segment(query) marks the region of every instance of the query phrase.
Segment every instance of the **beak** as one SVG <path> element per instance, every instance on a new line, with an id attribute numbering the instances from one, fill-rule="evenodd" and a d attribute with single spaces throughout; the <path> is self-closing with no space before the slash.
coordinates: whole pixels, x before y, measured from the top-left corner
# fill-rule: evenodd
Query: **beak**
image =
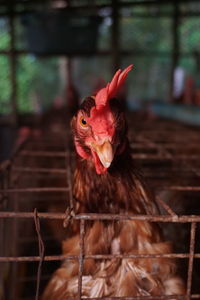
<path id="1" fill-rule="evenodd" d="M 92 147 L 94 151 L 95 151 L 99 158 L 99 159 L 104 167 L 107 168 L 109 168 L 113 160 L 114 156 L 113 150 L 110 142 L 109 141 L 105 141 L 104 143 L 100 145 L 96 144 L 92 144 Z"/>

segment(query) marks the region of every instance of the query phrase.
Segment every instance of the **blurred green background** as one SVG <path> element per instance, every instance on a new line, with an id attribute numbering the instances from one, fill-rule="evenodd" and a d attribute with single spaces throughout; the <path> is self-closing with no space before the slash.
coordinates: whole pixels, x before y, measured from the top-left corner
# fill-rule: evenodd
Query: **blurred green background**
<path id="1" fill-rule="evenodd" d="M 129 82 L 130 82 L 128 98 L 129 102 L 155 100 L 169 102 L 170 92 L 170 77 L 172 58 L 172 24 L 174 9 L 173 4 L 167 3 L 165 5 L 137 6 L 120 9 L 120 31 L 119 42 L 122 53 L 128 51 L 130 55 L 122 54 L 121 63 L 122 67 L 132 63 L 134 64 L 134 70 L 130 75 Z M 48 109 L 54 102 L 57 97 L 65 98 L 65 84 L 62 79 L 61 70 L 62 60 L 62 56 L 53 56 L 41 57 L 26 52 L 27 46 L 23 25 L 21 21 L 21 16 L 14 17 L 14 23 L 16 35 L 16 49 L 23 52 L 17 56 L 17 66 L 16 70 L 17 86 L 17 106 L 19 113 L 40 113 Z M 180 14 L 178 26 L 180 49 L 178 65 L 184 69 L 186 73 L 195 76 L 196 68 L 196 63 L 193 51 L 200 52 L 200 19 L 196 12 L 200 11 L 200 3 L 187 2 L 179 5 L 179 12 Z M 111 77 L 112 72 L 111 67 L 111 55 L 106 55 L 78 56 L 73 57 L 73 80 L 81 98 L 89 95 L 94 88 L 100 78 L 107 80 Z M 11 99 L 10 66 L 9 57 L 2 52 L 10 50 L 10 42 L 9 21 L 7 17 L 0 17 L 0 51 L 2 50 L 0 57 L 0 114 L 7 114 L 11 112 L 11 107 L 10 103 Z M 99 27 L 98 52 L 105 52 L 110 49 L 111 39 L 111 27 L 112 23 L 109 10 L 103 9 L 100 13 L 103 17 L 103 21 Z"/>

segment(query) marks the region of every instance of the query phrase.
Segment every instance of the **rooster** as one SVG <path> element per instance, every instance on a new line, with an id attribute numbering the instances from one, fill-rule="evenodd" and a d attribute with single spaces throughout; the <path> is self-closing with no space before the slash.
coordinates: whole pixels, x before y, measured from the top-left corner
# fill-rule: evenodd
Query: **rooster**
<path id="1" fill-rule="evenodd" d="M 133 65 L 129 65 L 124 71 L 118 70 L 111 81 L 94 96 L 85 99 L 76 115 L 72 118 L 72 126 L 75 146 L 78 156 L 73 185 L 73 192 L 75 203 L 75 213 L 98 213 L 132 215 L 136 214 L 151 215 L 157 212 L 156 202 L 147 190 L 140 177 L 136 172 L 128 141 L 126 120 L 119 101 L 115 98 Z M 110 260 L 103 260 L 85 259 L 84 264 L 82 282 L 82 297 L 115 297 L 177 295 L 183 295 L 185 292 L 183 280 L 176 274 L 176 265 L 173 259 L 167 258 L 122 258 L 114 258 Z M 146 221 L 134 220 L 126 220 L 122 221 L 88 221 L 86 226 L 84 240 L 84 255 L 109 254 L 151 254 L 172 253 L 171 244 L 164 241 L 160 228 L 158 224 Z M 43 300 L 63 300 L 69 298 L 76 299 L 78 291 L 78 262 L 66 260 L 62 264 L 60 268 L 56 270 L 49 282 L 43 294 Z M 68 237 L 63 242 L 63 255 L 80 255 L 79 238 L 79 221 L 75 220 L 71 224 Z"/>

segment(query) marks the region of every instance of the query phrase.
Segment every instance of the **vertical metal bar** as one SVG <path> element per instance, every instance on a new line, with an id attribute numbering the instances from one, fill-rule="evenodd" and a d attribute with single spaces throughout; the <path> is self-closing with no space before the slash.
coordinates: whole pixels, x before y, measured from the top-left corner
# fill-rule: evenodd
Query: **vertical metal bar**
<path id="1" fill-rule="evenodd" d="M 187 283 L 187 296 L 189 300 L 191 295 L 192 279 L 193 265 L 195 249 L 195 242 L 196 226 L 196 222 L 192 222 L 194 223 L 191 223 L 190 243 L 189 256 L 188 270 Z"/>
<path id="2" fill-rule="evenodd" d="M 38 300 L 39 298 L 40 286 L 42 271 L 42 265 L 44 258 L 45 253 L 45 249 L 41 234 L 40 225 L 40 221 L 37 214 L 37 209 L 35 208 L 34 212 L 34 216 L 35 228 L 37 233 L 38 241 L 39 251 L 40 259 L 37 272 L 37 276 L 36 291 L 35 300 Z"/>
<path id="3" fill-rule="evenodd" d="M 69 207 L 67 207 L 66 212 L 66 218 L 63 223 L 63 226 L 66 228 L 68 225 L 71 218 L 71 217 L 75 215 L 74 205 L 72 187 L 72 181 L 71 183 L 72 176 L 71 171 L 72 173 L 71 167 L 72 169 L 71 162 L 71 158 L 72 160 L 71 154 L 69 149 L 70 147 L 66 145 L 66 154 L 65 158 L 66 170 L 66 181 L 69 188 L 70 189 L 66 192 L 69 193 Z M 68 144 L 71 144 L 70 138 L 67 139 Z M 68 201 L 68 194 L 66 194 L 67 198 Z"/>
<path id="4" fill-rule="evenodd" d="M 77 299 L 80 300 L 81 300 L 82 292 L 82 283 L 83 269 L 84 253 L 84 243 L 85 227 L 85 220 L 81 219 L 80 222 L 80 247 L 79 264 L 79 268 L 78 285 L 78 295 Z"/>
<path id="5" fill-rule="evenodd" d="M 67 167 L 66 165 L 67 171 L 66 169 L 67 173 L 67 180 L 69 188 L 69 193 L 70 207 L 70 211 L 73 211 L 74 213 L 74 204 L 72 191 L 72 187 L 71 178 L 72 178 L 71 173 L 72 172 L 71 167 L 71 154 L 68 146 L 68 150 L 66 151 L 66 155 Z M 71 143 L 69 137 L 68 143 Z"/>
<path id="6" fill-rule="evenodd" d="M 12 122 L 15 126 L 17 123 L 17 86 L 16 71 L 17 65 L 15 49 L 15 34 L 14 15 L 13 4 L 11 1 L 10 8 L 9 17 L 10 37 L 10 70 L 11 90 L 11 100 L 12 118 Z"/>
<path id="7" fill-rule="evenodd" d="M 112 0 L 112 18 L 111 37 L 111 42 L 112 56 L 113 58 L 112 62 L 112 66 L 114 69 L 114 73 L 120 66 L 120 44 L 119 40 L 120 36 L 120 27 L 119 29 L 120 24 L 119 19 L 120 21 L 119 10 L 118 0 Z"/>

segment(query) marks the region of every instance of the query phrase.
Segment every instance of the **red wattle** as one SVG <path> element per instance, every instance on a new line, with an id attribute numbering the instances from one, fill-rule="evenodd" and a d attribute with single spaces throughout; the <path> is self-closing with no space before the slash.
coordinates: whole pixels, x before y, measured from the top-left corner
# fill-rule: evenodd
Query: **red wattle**
<path id="1" fill-rule="evenodd" d="M 84 150 L 76 140 L 75 141 L 75 145 L 77 153 L 83 158 L 86 159 L 88 159 L 90 155 L 84 151 Z"/>
<path id="2" fill-rule="evenodd" d="M 84 150 L 76 140 L 75 143 L 76 150 L 79 155 L 80 156 L 84 159 L 89 159 L 93 158 L 94 165 L 96 170 L 97 174 L 102 174 L 106 173 L 107 169 L 102 165 L 99 159 L 97 154 L 93 151 L 90 152 L 92 152 L 92 156 L 85 152 Z"/>
<path id="3" fill-rule="evenodd" d="M 92 154 L 94 162 L 95 167 L 97 174 L 100 174 L 98 175 L 106 173 L 107 169 L 107 168 L 104 167 L 101 163 L 97 154 L 96 153 L 92 151 Z"/>

